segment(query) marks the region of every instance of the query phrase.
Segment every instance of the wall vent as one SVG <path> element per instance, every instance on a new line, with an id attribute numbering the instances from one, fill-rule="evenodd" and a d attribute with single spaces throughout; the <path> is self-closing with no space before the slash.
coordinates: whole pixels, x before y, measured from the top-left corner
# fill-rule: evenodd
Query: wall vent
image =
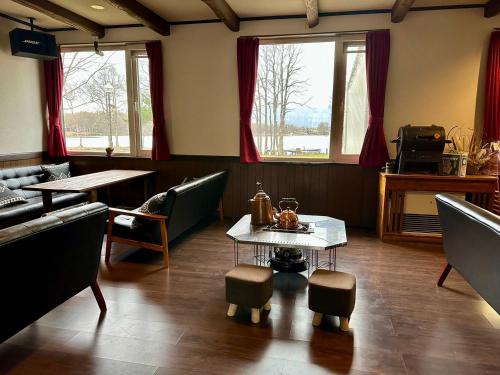
<path id="1" fill-rule="evenodd" d="M 415 214 L 405 213 L 403 219 L 402 231 L 405 232 L 427 233 L 440 234 L 441 232 L 441 227 L 438 215 L 422 214 Z"/>

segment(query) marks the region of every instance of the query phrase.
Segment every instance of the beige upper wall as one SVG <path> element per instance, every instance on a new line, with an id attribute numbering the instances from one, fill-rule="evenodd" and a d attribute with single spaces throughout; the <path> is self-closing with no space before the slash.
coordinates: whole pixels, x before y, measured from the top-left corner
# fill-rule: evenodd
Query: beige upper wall
<path id="1" fill-rule="evenodd" d="M 19 24 L 0 18 L 0 154 L 24 153 L 29 152 L 39 152 L 46 149 L 46 135 L 45 106 L 46 106 L 41 62 L 33 59 L 12 56 L 10 48 L 9 31 L 19 26 Z"/>
<path id="2" fill-rule="evenodd" d="M 391 24 L 389 14 L 326 17 L 321 19 L 320 25 L 311 31 L 316 32 L 357 30 L 391 28 L 391 53 L 385 112 L 385 134 L 388 141 L 394 138 L 399 127 L 407 123 L 425 125 L 434 123 L 448 128 L 457 125 L 470 129 L 482 123 L 483 89 L 485 59 L 490 32 L 496 26 L 500 26 L 500 18 L 484 19 L 481 9 L 411 12 L 402 24 Z M 155 39 L 163 39 L 166 94 L 167 125 L 172 153 L 177 154 L 214 155 L 239 155 L 239 118 L 236 52 L 237 36 L 310 32 L 304 19 L 292 19 L 251 22 L 241 22 L 241 32 L 233 33 L 222 24 L 208 24 L 173 26 L 171 36 L 163 38 L 143 28 L 121 29 L 108 30 L 104 41 L 125 41 Z M 81 32 L 58 32 L 57 37 L 59 43 L 93 42 L 89 36 Z M 394 145 L 388 144 L 390 152 L 394 155 Z"/>

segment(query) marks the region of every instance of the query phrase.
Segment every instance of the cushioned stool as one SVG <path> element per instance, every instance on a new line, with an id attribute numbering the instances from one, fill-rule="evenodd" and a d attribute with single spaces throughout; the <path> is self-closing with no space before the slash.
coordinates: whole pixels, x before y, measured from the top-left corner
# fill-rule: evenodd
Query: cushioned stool
<path id="1" fill-rule="evenodd" d="M 273 287 L 272 280 L 273 272 L 271 268 L 246 264 L 239 264 L 226 274 L 225 280 L 226 286 L 226 300 L 230 305 L 227 314 L 229 316 L 234 316 L 238 306 L 242 306 L 251 308 L 252 312 L 251 316 L 252 322 L 256 324 L 260 322 L 260 308 L 264 307 L 265 310 L 270 310 L 271 306 L 269 301 L 273 292 Z"/>
<path id="2" fill-rule="evenodd" d="M 309 309 L 315 312 L 313 323 L 314 326 L 320 326 L 323 314 L 337 316 L 340 318 L 340 329 L 343 331 L 349 331 L 349 320 L 355 305 L 356 285 L 356 281 L 355 276 L 347 273 L 318 269 L 313 273 L 309 279 L 309 291 L 308 295 L 309 301 Z"/>

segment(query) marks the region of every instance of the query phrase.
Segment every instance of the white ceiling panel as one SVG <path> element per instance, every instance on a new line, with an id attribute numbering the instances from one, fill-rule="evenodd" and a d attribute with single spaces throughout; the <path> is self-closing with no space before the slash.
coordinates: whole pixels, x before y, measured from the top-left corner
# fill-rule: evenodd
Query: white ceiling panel
<path id="1" fill-rule="evenodd" d="M 130 24 L 137 23 L 137 21 L 121 10 L 104 0 L 79 0 L 75 1 L 61 0 L 50 0 L 50 1 L 70 10 L 76 13 L 102 25 L 109 25 Z M 102 10 L 98 10 L 91 8 L 91 5 L 99 5 L 105 8 Z"/>

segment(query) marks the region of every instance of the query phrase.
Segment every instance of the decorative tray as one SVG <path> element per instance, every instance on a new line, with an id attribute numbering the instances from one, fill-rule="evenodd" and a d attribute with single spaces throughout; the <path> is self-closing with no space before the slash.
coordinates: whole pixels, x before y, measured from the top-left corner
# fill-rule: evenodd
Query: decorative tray
<path id="1" fill-rule="evenodd" d="M 274 224 L 265 226 L 263 229 L 265 231 L 281 232 L 292 233 L 298 233 L 307 234 L 314 233 L 314 223 L 299 223 L 298 227 L 294 229 L 287 229 L 279 227 L 278 224 Z"/>

